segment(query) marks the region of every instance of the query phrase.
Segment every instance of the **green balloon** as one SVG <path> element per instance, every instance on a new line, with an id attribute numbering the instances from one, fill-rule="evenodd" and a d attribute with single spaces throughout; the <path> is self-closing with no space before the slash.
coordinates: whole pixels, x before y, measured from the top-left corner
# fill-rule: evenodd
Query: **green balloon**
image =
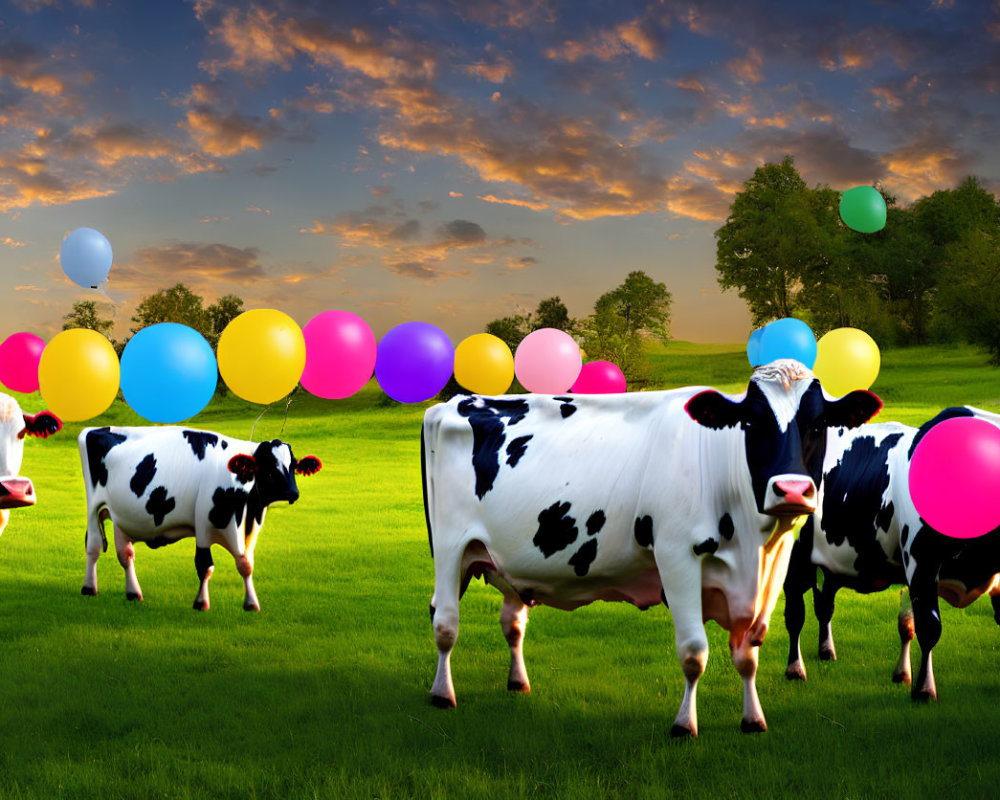
<path id="1" fill-rule="evenodd" d="M 843 193 L 839 207 L 840 217 L 846 226 L 861 233 L 873 233 L 882 229 L 886 223 L 887 209 L 886 204 L 881 194 L 873 186 L 859 186 L 847 190 Z"/>

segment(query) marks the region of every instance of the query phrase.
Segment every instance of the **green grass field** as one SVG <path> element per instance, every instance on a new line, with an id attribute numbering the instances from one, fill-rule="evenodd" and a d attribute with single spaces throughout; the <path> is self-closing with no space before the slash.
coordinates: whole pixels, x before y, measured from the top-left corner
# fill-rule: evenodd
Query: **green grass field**
<path id="1" fill-rule="evenodd" d="M 40 505 L 14 513 L 0 546 L 0 798 L 329 798 L 962 797 L 994 794 L 1000 779 L 1000 742 L 991 732 L 1000 719 L 1000 634 L 985 600 L 962 612 L 943 606 L 944 633 L 934 656 L 940 702 L 917 706 L 889 679 L 897 654 L 895 590 L 863 598 L 842 592 L 834 625 L 839 662 L 817 661 L 815 620 L 808 620 L 802 639 L 809 682 L 790 684 L 784 677 L 787 643 L 780 602 L 761 653 L 758 688 L 770 730 L 760 737 L 739 734 L 742 685 L 729 660 L 725 632 L 709 623 L 712 652 L 699 691 L 700 739 L 672 742 L 668 734 L 683 691 L 669 611 L 599 603 L 571 613 L 534 608 L 524 644 L 532 695 L 506 693 L 508 653 L 499 628 L 500 594 L 476 581 L 463 599 L 461 634 L 452 659 L 459 708 L 448 712 L 427 703 L 437 660 L 427 609 L 434 582 L 421 499 L 418 431 L 425 406 L 382 406 L 371 386 L 350 400 L 333 402 L 296 394 L 287 412 L 278 403 L 257 423 L 255 439 L 279 436 L 323 460 L 323 472 L 298 482 L 303 495 L 295 507 L 273 507 L 258 543 L 255 581 L 262 613 L 242 612 L 242 583 L 228 555 L 216 547 L 211 610 L 200 614 L 190 608 L 197 590 L 193 539 L 157 551 L 137 546 L 137 571 L 146 601 L 126 602 L 123 575 L 112 550 L 98 562 L 99 596 L 81 597 L 84 568 L 84 495 L 75 437 L 84 424 L 68 424 L 56 438 L 27 443 L 23 473 L 35 481 Z M 875 389 L 887 403 L 881 418 L 918 424 L 946 405 L 967 403 L 1000 411 L 1000 372 L 969 348 L 888 351 Z M 739 392 L 749 376 L 742 346 L 673 343 L 653 354 L 654 381 L 662 387 L 700 383 Z M 228 397 L 189 424 L 247 438 L 261 409 Z M 118 404 L 92 424 L 142 424 L 128 408 Z M 18 398 L 30 414 L 43 407 L 38 395 Z"/>

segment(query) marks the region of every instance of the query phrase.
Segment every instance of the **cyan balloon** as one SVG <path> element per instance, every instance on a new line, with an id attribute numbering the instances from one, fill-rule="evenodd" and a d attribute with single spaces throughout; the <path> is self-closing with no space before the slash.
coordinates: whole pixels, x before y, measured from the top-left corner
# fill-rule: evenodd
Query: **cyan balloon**
<path id="1" fill-rule="evenodd" d="M 760 328 L 751 332 L 747 342 L 747 354 L 749 363 L 753 367 L 759 366 L 762 363 L 760 359 L 760 344 L 764 328 Z"/>
<path id="2" fill-rule="evenodd" d="M 106 279 L 113 262 L 113 254 L 111 244 L 105 236 L 95 229 L 84 227 L 72 231 L 63 241 L 60 253 L 60 259 L 63 270 L 74 283 L 86 288 L 97 288 Z"/>
<path id="3" fill-rule="evenodd" d="M 129 340 L 121 356 L 121 389 L 125 400 L 139 415 L 150 421 L 162 423 L 176 423 L 196 415 L 208 404 L 215 392 L 218 373 L 216 358 L 209 344 L 200 333 L 185 325 L 167 322 L 152 325 L 142 329 Z"/>
<path id="4" fill-rule="evenodd" d="M 817 342 L 811 329 L 806 323 L 794 318 L 783 318 L 772 322 L 765 326 L 761 335 L 758 357 L 760 364 L 766 364 L 778 359 L 795 359 L 812 370 L 817 354 Z"/>

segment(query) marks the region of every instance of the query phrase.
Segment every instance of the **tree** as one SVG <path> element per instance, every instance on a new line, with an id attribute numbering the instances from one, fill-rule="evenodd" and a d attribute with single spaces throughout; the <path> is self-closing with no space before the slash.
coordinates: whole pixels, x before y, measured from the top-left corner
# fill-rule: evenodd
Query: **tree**
<path id="1" fill-rule="evenodd" d="M 169 289 L 162 289 L 144 298 L 137 306 L 131 320 L 139 326 L 132 329 L 132 334 L 149 325 L 165 322 L 172 322 L 186 325 L 196 330 L 208 339 L 213 332 L 210 315 L 203 307 L 203 300 L 182 282 Z"/>
<path id="2" fill-rule="evenodd" d="M 531 330 L 537 330 L 543 328 L 552 328 L 569 332 L 573 329 L 575 322 L 569 316 L 567 308 L 558 295 L 541 301 L 531 319 Z"/>
<path id="3" fill-rule="evenodd" d="M 242 298 L 232 294 L 228 294 L 221 297 L 206 309 L 210 325 L 210 336 L 206 337 L 215 348 L 219 337 L 229 323 L 244 311 Z"/>
<path id="4" fill-rule="evenodd" d="M 77 301 L 73 303 L 72 311 L 64 316 L 62 329 L 66 330 L 78 328 L 90 329 L 109 337 L 115 322 L 111 319 L 102 318 L 99 313 L 98 304 L 94 301 L 87 301 Z"/>
<path id="5" fill-rule="evenodd" d="M 512 315 L 490 321 L 485 327 L 485 331 L 503 340 L 513 353 L 525 336 L 538 329 L 549 327 L 570 332 L 575 331 L 576 321 L 569 316 L 567 308 L 558 295 L 540 301 L 535 311 L 524 315 Z"/>
<path id="6" fill-rule="evenodd" d="M 509 316 L 492 320 L 485 327 L 485 332 L 500 338 L 513 352 L 528 333 L 528 317 L 517 315 Z"/>

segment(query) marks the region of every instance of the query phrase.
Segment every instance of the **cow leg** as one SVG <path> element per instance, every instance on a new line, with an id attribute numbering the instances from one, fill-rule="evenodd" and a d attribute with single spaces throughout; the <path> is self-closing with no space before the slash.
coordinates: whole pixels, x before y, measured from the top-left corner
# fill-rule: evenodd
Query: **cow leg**
<path id="1" fill-rule="evenodd" d="M 143 600 L 141 589 L 137 580 L 134 565 L 135 556 L 133 544 L 115 523 L 114 525 L 114 534 L 117 557 L 125 572 L 126 578 L 126 596 L 128 600 Z"/>
<path id="2" fill-rule="evenodd" d="M 209 593 L 209 582 L 214 570 L 214 562 L 211 555 L 211 547 L 196 546 L 195 560 L 196 571 L 200 582 L 200 588 L 193 605 L 194 610 L 208 610 L 210 606 Z"/>
<path id="3" fill-rule="evenodd" d="M 818 655 L 821 660 L 836 660 L 836 653 L 832 633 L 832 617 L 834 613 L 835 596 L 841 585 L 825 570 L 823 585 L 815 587 L 813 593 L 814 609 L 819 625 L 819 636 Z"/>
<path id="4" fill-rule="evenodd" d="M 245 588 L 245 597 L 243 607 L 244 611 L 260 611 L 260 605 L 253 584 L 252 579 L 253 565 L 251 560 L 248 556 L 244 555 L 236 557 L 236 563 L 238 571 L 244 580 Z"/>
<path id="5" fill-rule="evenodd" d="M 95 509 L 93 513 L 88 513 L 87 528 L 85 536 L 85 548 L 87 560 L 84 583 L 81 589 L 81 594 L 87 596 L 94 596 L 98 594 L 97 568 L 97 562 L 100 556 L 107 548 L 107 543 L 105 539 L 101 514 Z"/>
<path id="6" fill-rule="evenodd" d="M 431 617 L 439 659 L 435 678 L 431 688 L 431 703 L 438 708 L 456 707 L 456 698 L 451 673 L 450 656 L 457 640 L 459 625 L 459 607 L 462 557 L 464 548 L 454 547 L 445 552 L 437 551 L 434 556 L 435 572 L 435 591 L 431 603 Z"/>
<path id="7" fill-rule="evenodd" d="M 756 689 L 755 679 L 758 665 L 758 659 L 759 647 L 750 644 L 746 636 L 734 630 L 730 635 L 730 645 L 733 664 L 743 680 L 744 688 L 744 695 L 743 716 L 741 722 L 741 731 L 745 733 L 755 733 L 767 731 L 766 722 Z M 737 637 L 743 641 L 737 642 Z"/>
<path id="8" fill-rule="evenodd" d="M 912 680 L 910 658 L 910 647 L 915 634 L 914 616 L 907 589 L 903 587 L 900 591 L 900 607 L 897 621 L 901 647 L 899 660 L 892 675 L 893 682 L 911 685 Z"/>
<path id="9" fill-rule="evenodd" d="M 524 663 L 522 645 L 528 618 L 528 607 L 518 598 L 512 598 L 505 595 L 500 618 L 503 634 L 510 648 L 511 661 L 507 687 L 509 691 L 530 693 L 530 685 Z"/>
<path id="10" fill-rule="evenodd" d="M 910 591 L 916 636 L 921 650 L 921 660 L 917 679 L 912 685 L 911 696 L 914 701 L 936 700 L 937 696 L 931 661 L 932 648 L 939 642 L 942 627 L 940 617 L 936 580 L 911 582 Z"/>

